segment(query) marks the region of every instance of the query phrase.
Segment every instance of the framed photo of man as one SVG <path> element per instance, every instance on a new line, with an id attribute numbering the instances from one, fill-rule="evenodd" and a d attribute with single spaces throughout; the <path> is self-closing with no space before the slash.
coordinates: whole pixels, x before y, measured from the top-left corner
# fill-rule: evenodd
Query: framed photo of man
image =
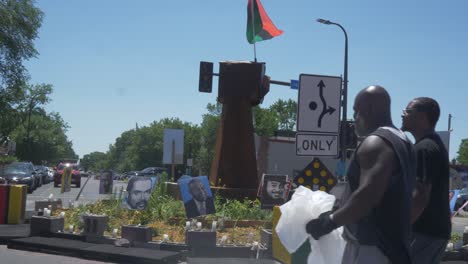
<path id="1" fill-rule="evenodd" d="M 187 218 L 193 218 L 198 216 L 212 214 L 216 212 L 215 210 L 213 197 L 207 176 L 200 176 L 194 177 L 181 178 L 178 182 L 181 194 L 183 200 Z"/>
<path id="2" fill-rule="evenodd" d="M 105 171 L 101 173 L 100 178 L 99 190 L 99 194 L 110 194 L 112 193 L 113 185 L 113 172 L 111 171 Z"/>
<path id="3" fill-rule="evenodd" d="M 276 205 L 281 205 L 287 201 L 288 195 L 290 188 L 290 183 L 287 175 L 276 175 L 264 174 L 262 177 L 262 181 L 260 187 L 261 207 L 263 209 L 272 209 Z"/>
<path id="4" fill-rule="evenodd" d="M 123 207 L 134 210 L 144 210 L 147 208 L 148 202 L 155 186 L 158 178 L 154 177 L 133 176 L 129 180 L 126 188 L 126 192 L 123 198 L 122 203 Z"/>

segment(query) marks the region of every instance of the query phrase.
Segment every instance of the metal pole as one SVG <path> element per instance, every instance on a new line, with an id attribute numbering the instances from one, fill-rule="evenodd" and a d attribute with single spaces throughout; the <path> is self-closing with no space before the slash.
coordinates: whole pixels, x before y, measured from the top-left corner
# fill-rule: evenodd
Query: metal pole
<path id="1" fill-rule="evenodd" d="M 343 140 L 345 135 L 347 135 L 347 128 L 346 124 L 347 118 L 347 104 L 348 82 L 348 38 L 347 34 L 345 30 L 340 24 L 336 23 L 331 23 L 341 28 L 345 36 L 345 44 L 344 65 L 344 76 L 343 95 L 342 108 L 343 106 L 342 119 L 343 124 L 342 131 L 341 143 L 342 151 L 341 160 L 346 162 L 346 148 L 344 140 Z"/>
<path id="2" fill-rule="evenodd" d="M 448 125 L 448 131 L 450 134 L 451 130 L 451 122 L 452 116 L 449 112 Z"/>

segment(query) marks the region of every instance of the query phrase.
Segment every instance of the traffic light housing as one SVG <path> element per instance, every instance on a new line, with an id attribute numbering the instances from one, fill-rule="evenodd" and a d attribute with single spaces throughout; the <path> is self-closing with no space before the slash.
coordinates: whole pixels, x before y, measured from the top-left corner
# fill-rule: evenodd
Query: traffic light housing
<path id="1" fill-rule="evenodd" d="M 345 122 L 343 125 L 345 126 L 343 139 L 344 143 L 343 145 L 345 148 L 346 149 L 354 149 L 357 147 L 358 139 L 357 135 L 355 134 L 355 130 L 354 121 L 345 121 Z"/>
<path id="2" fill-rule="evenodd" d="M 200 64 L 199 86 L 199 92 L 211 93 L 212 91 L 213 70 L 213 64 L 214 63 L 201 61 Z"/>

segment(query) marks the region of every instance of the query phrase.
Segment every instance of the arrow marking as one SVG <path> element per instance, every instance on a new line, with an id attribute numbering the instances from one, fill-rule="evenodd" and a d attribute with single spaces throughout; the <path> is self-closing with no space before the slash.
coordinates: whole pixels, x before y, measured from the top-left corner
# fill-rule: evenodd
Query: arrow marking
<path id="1" fill-rule="evenodd" d="M 320 128 L 322 124 L 322 120 L 324 116 L 328 113 L 329 115 L 333 114 L 336 109 L 330 106 L 329 105 L 327 109 L 327 104 L 323 95 L 323 88 L 326 87 L 322 80 L 320 80 L 319 84 L 316 86 L 318 86 L 320 90 L 319 89 L 320 98 L 323 104 L 322 112 L 321 113 L 318 119 L 318 127 Z"/>

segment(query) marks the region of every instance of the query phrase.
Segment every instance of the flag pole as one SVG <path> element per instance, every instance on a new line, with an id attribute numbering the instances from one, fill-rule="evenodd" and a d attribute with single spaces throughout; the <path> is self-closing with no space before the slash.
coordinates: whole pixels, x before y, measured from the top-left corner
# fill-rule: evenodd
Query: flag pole
<path id="1" fill-rule="evenodd" d="M 254 60 L 255 64 L 257 62 L 256 51 L 255 33 L 255 29 L 254 14 L 254 1 L 257 1 L 255 0 L 248 0 L 251 1 L 251 8 L 252 26 L 252 37 L 254 49 Z"/>

